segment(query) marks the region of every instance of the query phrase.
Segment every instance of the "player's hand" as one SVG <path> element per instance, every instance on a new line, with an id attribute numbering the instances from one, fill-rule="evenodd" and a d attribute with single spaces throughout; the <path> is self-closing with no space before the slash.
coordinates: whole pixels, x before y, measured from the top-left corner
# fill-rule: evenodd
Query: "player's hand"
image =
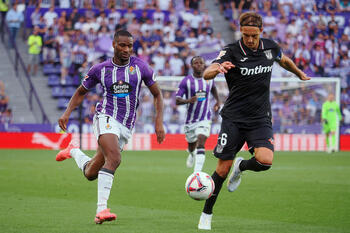
<path id="1" fill-rule="evenodd" d="M 301 72 L 300 76 L 299 74 L 299 79 L 303 81 L 310 80 L 311 78 L 307 76 L 304 72 Z"/>
<path id="2" fill-rule="evenodd" d="M 160 144 L 164 141 L 165 137 L 165 133 L 163 125 L 163 123 L 156 123 L 155 128 L 155 132 L 157 136 L 157 142 Z"/>
<path id="3" fill-rule="evenodd" d="M 188 98 L 188 103 L 191 103 L 192 104 L 196 102 L 197 100 L 197 96 L 192 96 L 189 100 Z"/>
<path id="4" fill-rule="evenodd" d="M 221 103 L 217 102 L 216 103 L 214 106 L 214 111 L 217 112 L 220 108 L 220 104 Z"/>
<path id="5" fill-rule="evenodd" d="M 69 119 L 69 115 L 64 113 L 58 120 L 59 127 L 64 131 L 66 131 L 67 127 L 67 124 Z"/>
<path id="6" fill-rule="evenodd" d="M 234 65 L 230 62 L 228 61 L 226 61 L 220 64 L 218 63 L 217 62 L 218 66 L 218 71 L 221 73 L 227 73 L 230 69 L 235 67 L 235 65 Z"/>

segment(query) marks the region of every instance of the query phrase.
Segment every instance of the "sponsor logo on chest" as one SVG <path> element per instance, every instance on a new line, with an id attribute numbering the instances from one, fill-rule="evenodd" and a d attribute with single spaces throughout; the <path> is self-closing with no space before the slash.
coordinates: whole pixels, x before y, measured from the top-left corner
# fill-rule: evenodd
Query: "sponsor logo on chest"
<path id="1" fill-rule="evenodd" d="M 113 95 L 114 96 L 119 98 L 123 98 L 129 95 L 132 91 L 132 86 L 128 83 L 124 81 L 120 80 L 111 85 L 110 89 Z"/>

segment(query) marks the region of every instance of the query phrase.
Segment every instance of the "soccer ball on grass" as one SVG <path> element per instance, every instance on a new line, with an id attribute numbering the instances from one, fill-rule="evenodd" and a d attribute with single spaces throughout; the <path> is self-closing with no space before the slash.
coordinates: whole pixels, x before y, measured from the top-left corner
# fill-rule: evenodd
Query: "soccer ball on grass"
<path id="1" fill-rule="evenodd" d="M 185 185 L 185 189 L 188 195 L 192 198 L 196 200 L 205 200 L 209 198 L 210 198 L 214 191 L 215 187 L 215 185 L 211 177 L 207 173 L 203 172 L 193 172 L 187 179 Z"/>

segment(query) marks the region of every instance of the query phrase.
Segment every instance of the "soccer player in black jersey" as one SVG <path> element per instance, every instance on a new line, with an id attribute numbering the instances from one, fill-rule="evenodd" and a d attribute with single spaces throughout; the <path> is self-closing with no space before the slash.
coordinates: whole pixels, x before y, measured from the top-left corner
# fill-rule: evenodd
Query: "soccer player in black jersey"
<path id="1" fill-rule="evenodd" d="M 216 146 L 214 150 L 214 154 L 218 159 L 218 164 L 212 176 L 215 183 L 215 190 L 213 194 L 206 202 L 197 228 L 211 230 L 212 210 L 222 185 L 228 174 L 235 158 L 233 169 L 227 184 L 228 189 L 231 193 L 239 186 L 241 179 L 241 173 L 246 170 L 250 170 L 256 172 L 268 170 L 272 166 L 274 146 L 271 118 L 271 109 L 269 97 L 271 73 L 274 61 L 278 62 L 280 66 L 298 76 L 300 80 L 309 80 L 310 78 L 295 65 L 293 61 L 283 54 L 280 47 L 273 40 L 260 38 L 263 29 L 262 18 L 259 14 L 252 12 L 245 12 L 240 17 L 240 29 L 242 36 L 240 40 L 232 44 L 227 45 L 213 62 L 204 72 L 204 79 L 209 80 L 214 78 L 218 73 L 224 73 L 229 90 L 229 95 L 221 112 L 222 120 L 221 128 Z M 235 159 L 237 153 L 240 151 L 245 142 L 247 142 L 249 150 L 254 156 L 248 160 L 244 160 L 241 156 Z"/>

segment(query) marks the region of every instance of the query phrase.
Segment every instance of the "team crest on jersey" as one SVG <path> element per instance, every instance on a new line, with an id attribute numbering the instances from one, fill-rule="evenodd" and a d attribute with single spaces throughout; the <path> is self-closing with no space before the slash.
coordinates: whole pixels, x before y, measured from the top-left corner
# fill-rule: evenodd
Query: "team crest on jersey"
<path id="1" fill-rule="evenodd" d="M 108 122 L 107 125 L 104 127 L 108 130 L 112 128 L 110 124 Z"/>
<path id="2" fill-rule="evenodd" d="M 196 92 L 197 100 L 200 101 L 204 101 L 206 98 L 206 92 L 203 90 L 198 90 L 200 91 Z"/>
<path id="3" fill-rule="evenodd" d="M 266 50 L 265 52 L 264 50 L 265 56 L 266 54 L 267 59 L 271 60 L 272 58 L 272 54 L 271 50 Z"/>
<path id="4" fill-rule="evenodd" d="M 119 98 L 123 98 L 129 95 L 132 91 L 132 86 L 128 83 L 122 80 L 120 80 L 111 85 L 110 89 L 113 95 L 114 96 Z"/>
<path id="5" fill-rule="evenodd" d="M 216 59 L 217 60 L 222 59 L 220 58 L 226 54 L 226 51 L 225 50 L 221 50 L 219 54 Z"/>
<path id="6" fill-rule="evenodd" d="M 84 80 L 85 80 L 90 77 L 87 75 L 85 75 Z"/>
<path id="7" fill-rule="evenodd" d="M 130 66 L 129 69 L 129 73 L 133 75 L 134 73 L 135 75 L 135 68 L 132 66 Z"/>

